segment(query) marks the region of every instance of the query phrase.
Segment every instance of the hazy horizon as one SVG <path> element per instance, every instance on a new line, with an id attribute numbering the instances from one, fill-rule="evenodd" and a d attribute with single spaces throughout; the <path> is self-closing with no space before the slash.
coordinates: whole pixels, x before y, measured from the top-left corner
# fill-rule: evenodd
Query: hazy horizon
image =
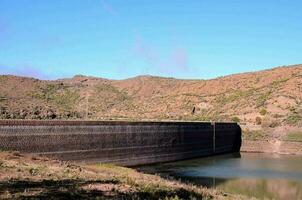
<path id="1" fill-rule="evenodd" d="M 298 65 L 302 65 L 302 64 L 295 64 L 291 65 L 287 65 L 277 66 L 270 68 L 266 68 L 259 70 L 254 70 L 250 71 L 242 72 L 235 73 L 222 75 L 220 76 L 216 76 L 208 78 L 185 78 L 169 76 L 164 76 L 148 74 L 140 74 L 128 77 L 120 78 L 121 79 L 114 78 L 110 78 L 106 77 L 89 75 L 81 74 L 75 74 L 64 77 L 50 78 L 46 78 L 33 76 L 25 74 L 21 75 L 23 74 L 4 73 L 0 73 L 0 77 L 1 75 L 6 76 L 16 76 L 30 78 L 34 78 L 47 81 L 47 80 L 52 81 L 63 79 L 69 79 L 73 78 L 77 76 L 89 77 L 94 78 L 99 78 L 111 80 L 124 80 L 139 77 L 149 77 L 147 76 L 153 77 L 166 78 L 170 78 L 182 80 L 209 80 L 224 77 L 240 74 L 249 73 L 255 73 L 267 70 L 270 70 L 281 67 L 294 67 Z"/>

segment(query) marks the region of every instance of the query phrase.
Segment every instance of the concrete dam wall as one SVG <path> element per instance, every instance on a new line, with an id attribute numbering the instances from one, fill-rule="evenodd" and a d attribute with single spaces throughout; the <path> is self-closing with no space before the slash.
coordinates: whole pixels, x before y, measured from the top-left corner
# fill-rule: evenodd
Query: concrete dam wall
<path id="1" fill-rule="evenodd" d="M 179 160 L 232 152 L 239 152 L 241 145 L 241 127 L 235 123 L 216 123 L 194 122 L 137 122 L 115 121 L 0 121 L 0 150 L 14 150 L 26 153 L 32 153 L 49 156 L 64 160 L 91 162 L 104 162 L 115 163 L 123 165 L 135 165 Z"/>

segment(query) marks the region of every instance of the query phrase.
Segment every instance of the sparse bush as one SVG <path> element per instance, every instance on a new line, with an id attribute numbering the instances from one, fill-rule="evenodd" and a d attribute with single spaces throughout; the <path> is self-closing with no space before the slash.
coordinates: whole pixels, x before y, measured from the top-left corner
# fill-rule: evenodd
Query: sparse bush
<path id="1" fill-rule="evenodd" d="M 280 126 L 280 122 L 275 120 L 271 121 L 271 122 L 269 126 L 270 128 L 274 128 L 278 126 Z"/>
<path id="2" fill-rule="evenodd" d="M 266 117 L 262 119 L 261 127 L 262 126 L 264 128 L 272 128 L 276 127 L 280 125 L 280 122 L 271 118 L 272 117 Z"/>
<path id="3" fill-rule="evenodd" d="M 65 84 L 59 83 L 61 84 L 48 84 L 37 87 L 35 91 L 27 95 L 33 98 L 47 102 L 52 108 L 52 109 L 39 106 L 34 107 L 31 112 L 29 116 L 20 116 L 24 118 L 37 119 L 43 119 L 66 118 L 78 118 L 80 114 L 75 110 L 77 110 L 76 106 L 80 100 L 80 95 L 78 90 L 64 85 Z"/>
<path id="4" fill-rule="evenodd" d="M 255 120 L 256 120 L 256 124 L 259 125 L 261 125 L 262 121 L 262 118 L 258 116 L 257 116 Z"/>
<path id="5" fill-rule="evenodd" d="M 254 131 L 247 130 L 243 130 L 243 139 L 246 140 L 264 140 L 267 136 L 263 130 L 252 130 Z"/>
<path id="6" fill-rule="evenodd" d="M 53 102 L 58 106 L 64 111 L 72 111 L 74 108 L 76 104 L 80 97 L 80 96 L 77 91 L 65 90 L 60 94 L 56 94 L 58 95 L 51 97 L 53 98 Z"/>
<path id="7" fill-rule="evenodd" d="M 195 120 L 200 121 L 210 121 L 213 119 L 209 116 L 205 115 L 198 115 L 200 116 L 196 116 Z"/>
<path id="8" fill-rule="evenodd" d="M 232 121 L 236 123 L 239 123 L 240 122 L 240 118 L 236 116 L 232 118 Z"/>
<path id="9" fill-rule="evenodd" d="M 29 172 L 32 176 L 34 176 L 38 175 L 39 171 L 37 170 L 39 169 L 31 168 L 30 167 Z"/>
<path id="10" fill-rule="evenodd" d="M 256 103 L 256 107 L 258 108 L 265 105 L 266 102 L 270 97 L 272 93 L 271 89 L 270 91 L 268 91 L 262 94 L 257 98 Z"/>
<path id="11" fill-rule="evenodd" d="M 6 99 L 6 97 L 2 96 L 0 96 L 0 102 L 7 100 Z"/>
<path id="12" fill-rule="evenodd" d="M 276 118 L 280 118 L 284 116 L 282 115 L 281 115 L 277 113 L 278 114 L 274 114 L 273 117 Z"/>
<path id="13" fill-rule="evenodd" d="M 299 123 L 302 119 L 302 117 L 297 113 L 293 113 L 292 115 L 288 116 L 288 118 L 286 120 L 289 124 L 294 125 L 298 124 L 298 121 Z"/>
<path id="14" fill-rule="evenodd" d="M 264 109 L 261 109 L 259 113 L 263 116 L 267 114 L 267 110 L 263 108 Z"/>

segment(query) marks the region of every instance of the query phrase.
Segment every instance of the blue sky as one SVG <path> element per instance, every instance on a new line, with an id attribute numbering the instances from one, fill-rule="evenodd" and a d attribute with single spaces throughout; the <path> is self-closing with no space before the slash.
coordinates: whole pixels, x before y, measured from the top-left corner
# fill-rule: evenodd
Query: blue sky
<path id="1" fill-rule="evenodd" d="M 229 74 L 265 69 L 276 66 L 302 63 L 302 0 L 165 0 L 154 0 L 150 1 L 132 0 L 0 0 L 0 74 L 13 74 L 27 76 L 32 76 L 44 79 L 53 79 L 65 77 L 71 77 L 76 74 L 88 75 L 116 79 L 122 79 L 144 74 L 182 78 L 206 79 Z"/>

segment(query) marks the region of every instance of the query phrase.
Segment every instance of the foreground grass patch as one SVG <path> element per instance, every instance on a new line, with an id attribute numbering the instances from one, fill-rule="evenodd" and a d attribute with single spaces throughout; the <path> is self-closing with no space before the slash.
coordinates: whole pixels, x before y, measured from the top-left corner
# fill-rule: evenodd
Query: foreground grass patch
<path id="1" fill-rule="evenodd" d="M 183 183 L 178 181 L 165 179 L 155 175 L 150 175 L 141 173 L 133 169 L 107 164 L 85 165 L 79 165 L 57 160 L 50 159 L 45 157 L 35 157 L 14 152 L 0 152 L 0 199 L 161 199 L 165 200 L 172 199 L 245 199 L 242 196 L 227 194 L 214 190 Z"/>

